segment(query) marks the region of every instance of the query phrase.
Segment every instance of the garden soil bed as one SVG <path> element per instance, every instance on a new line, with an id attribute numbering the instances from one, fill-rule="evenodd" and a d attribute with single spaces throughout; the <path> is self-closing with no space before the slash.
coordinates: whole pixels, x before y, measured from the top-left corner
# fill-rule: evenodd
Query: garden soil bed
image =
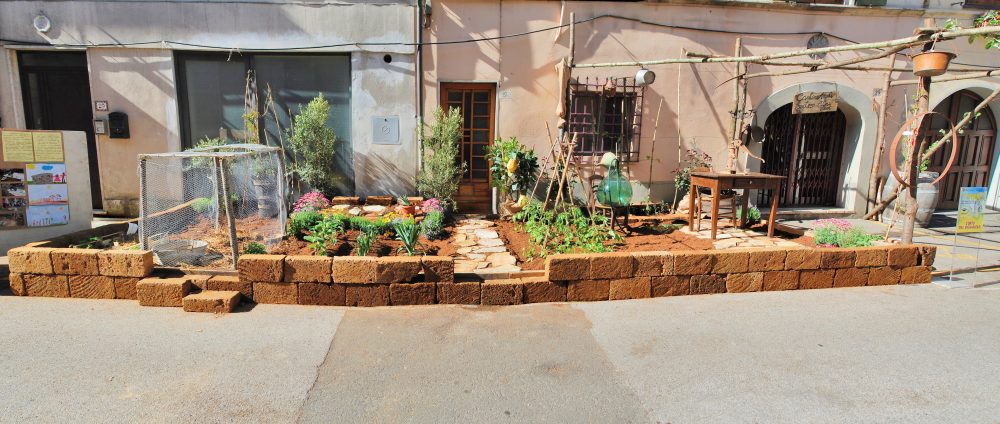
<path id="1" fill-rule="evenodd" d="M 452 256 L 457 248 L 451 241 L 451 229 L 447 229 L 447 236 L 438 240 L 430 240 L 421 235 L 418 241 L 419 245 L 417 249 L 427 255 L 440 256 Z M 287 255 L 314 255 L 309 243 L 294 237 L 286 237 L 274 248 L 269 250 L 269 253 Z M 390 256 L 405 255 L 405 251 L 399 252 L 402 242 L 390 237 L 381 235 L 373 245 L 367 256 Z M 346 242 L 343 234 L 338 237 L 338 242 L 328 249 L 328 256 L 350 256 L 355 254 L 356 239 L 360 232 L 356 230 L 349 230 L 346 234 Z"/>
<path id="2" fill-rule="evenodd" d="M 206 255 L 221 256 L 211 261 L 193 266 L 201 268 L 224 268 L 232 266 L 232 257 L 228 229 L 224 226 L 216 228 L 212 220 L 200 215 L 194 222 L 179 233 L 172 234 L 169 238 L 178 240 L 189 239 L 206 241 L 208 245 Z M 241 250 L 247 243 L 254 242 L 264 243 L 264 237 L 260 234 L 272 232 L 276 221 L 272 218 L 260 218 L 254 215 L 248 217 L 236 219 L 238 245 Z"/>

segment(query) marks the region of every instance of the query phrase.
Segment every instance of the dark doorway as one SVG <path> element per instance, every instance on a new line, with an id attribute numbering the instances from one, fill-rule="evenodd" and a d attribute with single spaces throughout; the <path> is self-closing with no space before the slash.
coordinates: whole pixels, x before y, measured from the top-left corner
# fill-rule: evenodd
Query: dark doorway
<path id="1" fill-rule="evenodd" d="M 957 209 L 960 187 L 988 186 L 989 182 L 996 134 L 996 125 L 992 111 L 987 107 L 958 135 L 959 145 L 958 156 L 948 174 L 939 185 L 940 194 L 938 209 Z M 967 113 L 971 113 L 983 99 L 972 91 L 962 90 L 951 95 L 936 107 L 934 111 L 948 116 L 952 123 L 958 123 Z M 945 120 L 938 115 L 931 115 L 929 127 L 923 130 L 923 136 L 929 138 L 928 144 L 940 138 L 942 130 L 946 131 L 950 128 Z M 932 156 L 927 169 L 933 172 L 942 172 L 951 153 L 952 145 L 948 142 Z"/>
<path id="2" fill-rule="evenodd" d="M 93 130 L 93 119 L 86 54 L 82 52 L 47 52 L 23 51 L 18 53 L 18 59 L 27 129 L 81 131 L 86 133 L 88 150 L 92 201 L 93 209 L 98 210 L 103 209 L 96 140 Z"/>
<path id="3" fill-rule="evenodd" d="M 466 169 L 455 197 L 456 202 L 463 212 L 480 213 L 489 213 L 491 208 L 491 196 L 489 164 L 486 158 L 487 147 L 492 144 L 494 137 L 494 111 L 496 85 L 489 83 L 442 83 L 441 94 L 441 105 L 443 109 L 457 108 L 462 112 L 463 124 L 460 151 L 460 160 L 467 165 Z"/>
<path id="4" fill-rule="evenodd" d="M 841 160 L 846 124 L 846 117 L 841 111 L 807 114 L 792 114 L 792 105 L 788 104 L 770 115 L 765 122 L 765 139 L 762 150 L 764 162 L 761 166 L 761 172 L 776 175 L 783 175 L 787 177 L 779 194 L 779 206 L 835 206 L 839 187 Z M 760 190 L 758 204 L 769 204 L 771 193 Z"/>

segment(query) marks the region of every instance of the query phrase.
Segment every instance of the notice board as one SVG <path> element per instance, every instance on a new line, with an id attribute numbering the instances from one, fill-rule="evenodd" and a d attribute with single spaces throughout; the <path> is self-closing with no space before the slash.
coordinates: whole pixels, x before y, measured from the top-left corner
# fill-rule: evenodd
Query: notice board
<path id="1" fill-rule="evenodd" d="M 0 131 L 0 230 L 16 228 L 64 225 L 69 224 L 69 200 L 63 138 L 61 131 L 35 131 L 4 129 Z"/>

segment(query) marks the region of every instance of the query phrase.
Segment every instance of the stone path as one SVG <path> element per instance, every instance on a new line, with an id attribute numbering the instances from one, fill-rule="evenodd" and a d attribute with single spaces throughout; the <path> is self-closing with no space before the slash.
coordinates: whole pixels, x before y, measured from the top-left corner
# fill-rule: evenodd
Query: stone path
<path id="1" fill-rule="evenodd" d="M 520 267 L 516 266 L 516 258 L 507 249 L 495 228 L 495 223 L 475 216 L 469 216 L 459 219 L 456 223 L 455 235 L 451 241 L 458 247 L 455 263 L 455 272 L 486 274 L 502 274 L 520 271 Z"/>
<path id="2" fill-rule="evenodd" d="M 720 219 L 717 229 L 717 235 L 716 240 L 712 243 L 715 249 L 745 248 L 748 247 L 787 247 L 791 248 L 804 246 L 789 240 L 785 240 L 778 238 L 768 238 L 766 233 L 754 231 L 749 229 L 742 229 L 733 227 L 726 221 Z M 711 227 L 710 220 L 703 219 L 698 231 L 691 231 L 686 224 L 679 230 L 683 233 L 693 235 L 700 239 L 711 239 Z"/>

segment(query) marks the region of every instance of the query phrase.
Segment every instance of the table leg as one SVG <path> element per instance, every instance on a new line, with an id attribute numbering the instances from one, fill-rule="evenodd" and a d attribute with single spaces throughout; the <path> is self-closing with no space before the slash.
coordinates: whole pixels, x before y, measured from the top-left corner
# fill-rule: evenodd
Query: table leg
<path id="1" fill-rule="evenodd" d="M 694 226 L 694 218 L 695 196 L 697 188 L 694 184 L 689 184 L 689 211 L 688 216 L 689 224 L 689 228 L 691 231 L 695 231 Z"/>
<path id="2" fill-rule="evenodd" d="M 718 216 L 719 212 L 720 192 L 719 188 L 717 186 L 712 188 L 712 206 L 711 229 L 711 238 L 715 241 L 717 234 Z"/>
<path id="3" fill-rule="evenodd" d="M 771 210 L 770 210 L 768 222 L 768 237 L 771 238 L 773 237 L 776 221 L 776 212 L 778 204 L 780 185 L 776 188 L 772 188 L 771 192 L 772 194 Z"/>
<path id="4" fill-rule="evenodd" d="M 741 197 L 741 207 L 739 217 L 739 222 L 738 224 L 739 228 L 744 228 L 749 218 L 748 205 L 749 189 L 744 189 L 743 194 Z"/>

